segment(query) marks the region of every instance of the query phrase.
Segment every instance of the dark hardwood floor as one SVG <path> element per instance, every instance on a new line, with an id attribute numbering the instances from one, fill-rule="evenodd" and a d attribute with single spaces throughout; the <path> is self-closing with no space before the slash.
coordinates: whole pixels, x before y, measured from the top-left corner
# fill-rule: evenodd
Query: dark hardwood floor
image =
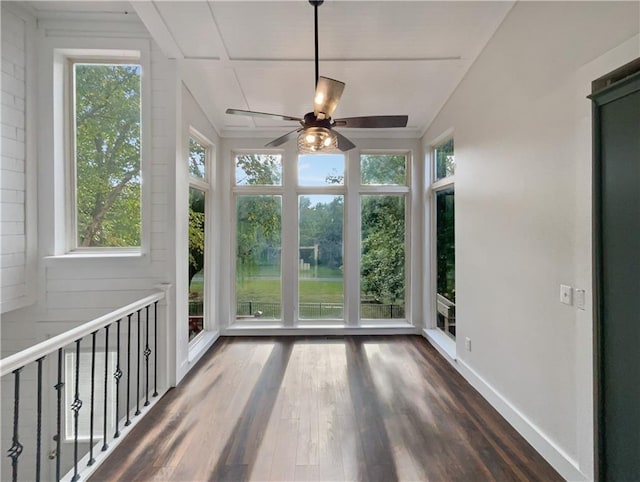
<path id="1" fill-rule="evenodd" d="M 197 481 L 205 480 L 224 481 L 397 481 L 554 481 L 562 479 L 421 336 L 376 337 L 284 338 L 221 338 L 179 387 L 170 391 L 93 476 L 91 481 L 136 480 Z"/>

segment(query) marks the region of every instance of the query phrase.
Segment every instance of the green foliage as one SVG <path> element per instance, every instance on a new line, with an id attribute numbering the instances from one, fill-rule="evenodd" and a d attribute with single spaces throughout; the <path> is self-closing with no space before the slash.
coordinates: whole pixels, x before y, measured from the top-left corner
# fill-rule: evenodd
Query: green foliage
<path id="1" fill-rule="evenodd" d="M 198 189 L 191 187 L 189 191 L 189 286 L 195 275 L 204 268 L 205 245 L 205 193 Z"/>
<path id="2" fill-rule="evenodd" d="M 435 148 L 434 151 L 436 175 L 436 179 L 440 179 L 455 174 L 455 169 L 454 142 L 453 137 Z"/>
<path id="3" fill-rule="evenodd" d="M 318 202 L 312 205 L 309 197 L 303 195 L 300 199 L 299 213 L 300 221 L 299 244 L 303 247 L 318 245 L 318 265 L 333 269 L 342 268 L 343 236 L 343 216 L 344 207 L 343 196 L 322 196 L 330 202 Z M 315 260 L 311 259 L 311 252 L 300 251 L 299 257 L 313 265 Z"/>
<path id="4" fill-rule="evenodd" d="M 403 196 L 380 195 L 362 196 L 362 219 L 361 290 L 363 294 L 372 297 L 377 303 L 394 303 L 400 300 L 404 300 L 405 292 L 405 209 Z"/>
<path id="5" fill-rule="evenodd" d="M 77 208 L 77 224 L 78 242 L 79 246 L 113 247 L 140 246 L 140 204 L 140 67 L 136 65 L 97 65 L 75 64 L 75 92 Z"/>
<path id="6" fill-rule="evenodd" d="M 200 179 L 205 179 L 206 173 L 206 148 L 191 138 L 189 138 L 189 174 Z"/>
<path id="7" fill-rule="evenodd" d="M 454 207 L 455 197 L 453 187 L 439 192 L 436 194 L 436 233 L 437 283 L 437 293 L 455 303 L 455 258 Z"/>
<path id="8" fill-rule="evenodd" d="M 240 155 L 236 157 L 236 185 L 280 185 L 282 181 L 282 173 L 281 156 L 275 155 L 258 154 L 258 155 L 251 154 L 249 155 Z"/>
<path id="9" fill-rule="evenodd" d="M 406 185 L 406 155 L 361 155 L 361 183 L 367 185 Z"/>

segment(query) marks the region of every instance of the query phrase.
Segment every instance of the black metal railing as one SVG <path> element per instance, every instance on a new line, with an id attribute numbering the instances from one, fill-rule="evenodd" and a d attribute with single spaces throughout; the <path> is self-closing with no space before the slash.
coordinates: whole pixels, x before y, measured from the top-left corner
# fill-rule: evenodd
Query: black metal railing
<path id="1" fill-rule="evenodd" d="M 164 298 L 164 292 L 159 292 L 0 361 L 0 372 L 6 401 L 8 382 L 12 381 L 13 412 L 10 420 L 3 419 L 3 435 L 7 425 L 11 425 L 10 438 L 1 437 L 11 463 L 10 471 L 1 473 L 0 480 L 48 480 L 44 468 L 49 461 L 54 480 L 69 480 L 73 482 L 86 478 L 106 457 L 116 444 L 146 412 L 159 395 L 158 386 L 158 351 L 164 357 L 164 351 L 159 343 L 158 322 L 158 302 Z M 132 330 L 131 317 L 137 315 L 137 330 Z M 136 382 L 135 401 L 131 396 L 131 385 Z M 122 356 L 126 356 L 126 373 L 121 365 Z M 120 383 L 126 380 L 126 394 L 121 390 Z M 102 377 L 104 383 L 96 383 L 97 377 Z M 141 314 L 144 310 L 145 321 L 141 323 Z"/>
<path id="2" fill-rule="evenodd" d="M 281 315 L 281 307 L 280 303 L 249 301 L 238 301 L 236 304 L 236 316 L 241 317 L 266 318 L 269 319 L 280 319 Z M 344 316 L 344 303 L 299 303 L 299 317 L 302 319 L 342 319 Z M 369 302 L 362 302 L 360 306 L 360 317 L 363 319 L 404 319 L 406 316 L 404 304 L 384 304 Z M 198 313 L 201 305 L 196 302 L 190 302 L 189 313 Z"/>

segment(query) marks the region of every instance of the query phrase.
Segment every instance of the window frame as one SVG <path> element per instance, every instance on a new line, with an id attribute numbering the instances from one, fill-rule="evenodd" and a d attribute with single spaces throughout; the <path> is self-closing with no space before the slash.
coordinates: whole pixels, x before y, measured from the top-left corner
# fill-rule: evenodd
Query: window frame
<path id="1" fill-rule="evenodd" d="M 205 198 L 205 235 L 204 258 L 204 278 L 205 282 L 204 286 L 203 309 L 203 328 L 194 338 L 188 341 L 188 346 L 193 347 L 202 339 L 205 333 L 212 330 L 213 323 L 210 314 L 214 312 L 212 304 L 213 300 L 213 292 L 212 285 L 214 281 L 211 263 L 213 241 L 212 243 L 211 228 L 213 221 L 213 211 L 212 200 L 213 196 L 212 179 L 213 157 L 215 153 L 215 145 L 191 125 L 188 130 L 188 138 L 187 142 L 192 139 L 205 149 L 205 177 L 201 178 L 191 175 L 189 162 L 190 152 L 189 142 L 187 146 L 188 155 L 186 160 L 187 176 L 188 181 L 187 186 L 188 193 L 193 188 L 204 192 Z M 187 239 L 189 235 L 187 231 Z"/>
<path id="2" fill-rule="evenodd" d="M 151 178 L 151 86 L 149 46 L 144 42 L 126 40 L 126 44 L 135 44 L 135 48 L 126 48 L 115 50 L 111 48 L 97 48 L 77 49 L 53 48 L 54 85 L 59 87 L 55 89 L 54 96 L 60 95 L 62 101 L 58 104 L 54 99 L 53 114 L 64 122 L 55 142 L 61 150 L 54 153 L 54 158 L 63 159 L 64 181 L 64 200 L 65 212 L 64 223 L 60 224 L 62 237 L 56 237 L 55 250 L 56 256 L 69 257 L 143 257 L 150 253 L 151 229 L 151 190 L 149 182 Z M 77 232 L 77 176 L 75 126 L 75 91 L 73 67 L 76 63 L 111 64 L 135 64 L 140 66 L 140 196 L 140 245 L 128 247 L 86 247 L 78 246 Z M 59 72 L 57 81 L 55 72 Z"/>
<path id="3" fill-rule="evenodd" d="M 362 318 L 361 281 L 361 264 L 358 260 L 357 287 L 358 300 L 357 307 L 357 322 L 359 326 L 372 327 L 377 327 L 385 323 L 397 323 L 402 322 L 411 323 L 412 317 L 412 301 L 411 297 L 412 291 L 411 282 L 412 278 L 411 267 L 412 256 L 410 243 L 412 226 L 412 195 L 413 177 L 412 168 L 413 162 L 412 151 L 405 149 L 363 149 L 357 152 L 357 172 L 354 180 L 358 187 L 357 194 L 358 228 L 358 250 L 357 255 L 360 260 L 362 253 L 362 238 L 361 201 L 363 196 L 374 195 L 382 196 L 387 195 L 394 196 L 403 195 L 405 207 L 404 217 L 405 229 L 404 244 L 405 252 L 405 293 L 404 306 L 405 316 L 401 318 Z M 361 159 L 363 155 L 401 155 L 405 157 L 405 184 L 362 184 Z"/>
<path id="4" fill-rule="evenodd" d="M 231 300 L 229 314 L 229 326 L 240 325 L 279 327 L 286 326 L 286 318 L 283 287 L 285 276 L 285 271 L 282 254 L 285 243 L 284 237 L 285 229 L 285 180 L 290 170 L 286 164 L 286 152 L 282 149 L 233 149 L 230 153 L 230 166 L 228 180 L 231 194 L 230 217 L 230 236 L 231 240 L 229 258 L 230 256 L 230 274 Z M 240 196 L 280 196 L 281 236 L 280 283 L 281 283 L 280 298 L 281 314 L 280 318 L 259 323 L 244 323 L 237 318 L 237 236 L 237 201 Z M 254 185 L 236 183 L 236 158 L 243 155 L 279 155 L 281 159 L 281 183 L 277 185 L 270 184 Z"/>
<path id="5" fill-rule="evenodd" d="M 454 129 L 449 129 L 429 143 L 428 163 L 428 177 L 425 175 L 425 182 L 428 186 L 427 195 L 429 208 L 428 213 L 429 217 L 430 249 L 429 257 L 430 263 L 429 275 L 430 279 L 430 291 L 429 298 L 431 301 L 431 307 L 430 311 L 427 315 L 428 325 L 426 328 L 436 330 L 444 334 L 455 343 L 456 338 L 449 333 L 439 329 L 437 325 L 438 308 L 437 277 L 437 198 L 437 194 L 442 191 L 453 188 L 455 197 L 455 174 L 440 179 L 436 179 L 436 157 L 435 152 L 438 147 L 447 142 L 455 137 Z"/>

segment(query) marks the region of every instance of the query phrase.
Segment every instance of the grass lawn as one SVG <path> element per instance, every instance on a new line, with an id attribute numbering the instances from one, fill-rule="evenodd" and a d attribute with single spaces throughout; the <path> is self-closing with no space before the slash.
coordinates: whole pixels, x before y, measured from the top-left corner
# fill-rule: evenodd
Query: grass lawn
<path id="1" fill-rule="evenodd" d="M 279 280 L 264 279 L 249 279 L 237 283 L 236 301 L 243 301 L 266 302 L 279 302 L 281 297 L 281 289 Z M 343 303 L 343 281 L 323 281 L 301 280 L 299 287 L 299 296 L 301 302 Z"/>

